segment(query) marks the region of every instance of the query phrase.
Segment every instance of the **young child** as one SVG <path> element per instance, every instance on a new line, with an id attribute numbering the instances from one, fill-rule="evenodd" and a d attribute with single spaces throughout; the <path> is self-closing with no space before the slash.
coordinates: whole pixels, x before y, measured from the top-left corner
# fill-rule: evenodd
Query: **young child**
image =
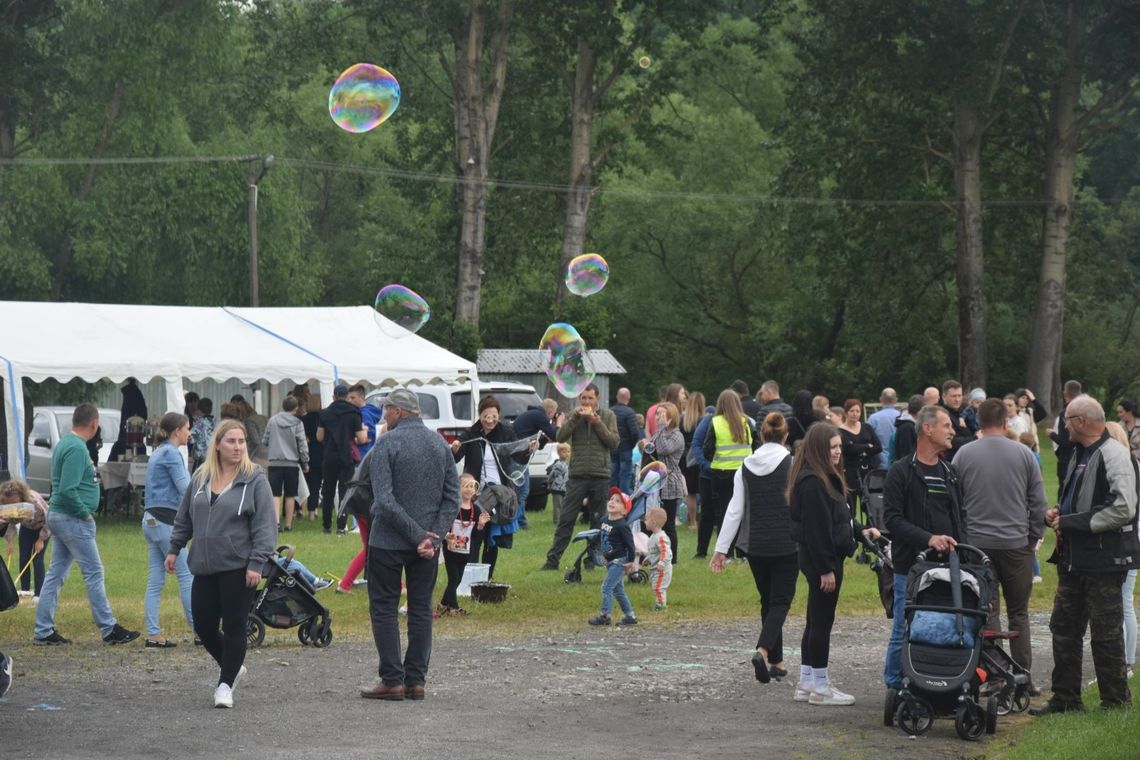
<path id="1" fill-rule="evenodd" d="M 591 626 L 611 625 L 612 600 L 616 597 L 624 615 L 617 625 L 636 625 L 638 621 L 624 587 L 627 571 L 634 569 L 635 547 L 632 532 L 624 520 L 632 506 L 630 498 L 615 487 L 610 490 L 610 498 L 607 504 L 607 518 L 601 523 L 601 549 L 606 561 L 606 574 L 601 586 L 602 600 L 600 613 L 588 621 Z"/>
<path id="2" fill-rule="evenodd" d="M 556 448 L 557 458 L 548 465 L 546 469 L 548 477 L 548 491 L 553 495 L 553 515 L 554 523 L 558 524 L 558 517 L 562 504 L 562 499 L 565 493 L 568 479 L 568 464 L 571 453 L 571 449 L 569 443 L 558 443 Z"/>
<path id="3" fill-rule="evenodd" d="M 443 555 L 447 578 L 447 583 L 439 604 L 432 615 L 437 618 L 445 614 L 462 615 L 467 613 L 458 605 L 457 590 L 462 581 L 465 569 L 470 559 L 471 543 L 473 533 L 484 528 L 491 517 L 479 509 L 474 500 L 480 485 L 470 473 L 464 473 L 459 477 L 460 495 L 460 507 L 449 532 L 445 536 Z"/>
<path id="4" fill-rule="evenodd" d="M 663 528 L 667 520 L 667 513 L 663 508 L 655 507 L 646 511 L 645 526 L 651 533 L 649 540 L 649 549 L 646 560 L 651 569 L 649 578 L 655 597 L 654 611 L 664 610 L 667 605 L 667 590 L 671 582 L 673 553 L 669 537 L 664 533 Z"/>

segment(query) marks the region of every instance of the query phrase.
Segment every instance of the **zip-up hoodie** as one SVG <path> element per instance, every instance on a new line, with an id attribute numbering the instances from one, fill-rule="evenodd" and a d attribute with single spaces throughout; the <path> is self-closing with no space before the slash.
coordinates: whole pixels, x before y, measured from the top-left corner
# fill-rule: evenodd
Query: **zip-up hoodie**
<path id="1" fill-rule="evenodd" d="M 287 467 L 296 465 L 307 466 L 309 461 L 309 453 L 303 424 L 300 418 L 290 412 L 282 411 L 274 415 L 267 423 L 263 437 L 263 445 L 267 447 L 269 464 L 273 466 Z"/>
<path id="2" fill-rule="evenodd" d="M 727 555 L 733 544 L 733 538 L 738 549 L 747 554 L 757 556 L 782 556 L 796 554 L 797 547 L 791 532 L 790 514 L 785 494 L 792 457 L 783 445 L 768 442 L 746 457 L 741 468 L 735 472 L 733 494 L 726 511 L 716 545 L 716 551 Z"/>
<path id="3" fill-rule="evenodd" d="M 269 483 L 260 467 L 255 465 L 251 473 L 238 473 L 227 490 L 221 493 L 212 506 L 209 483 L 192 481 L 183 496 L 175 521 L 168 552 L 176 554 L 189 543 L 188 565 L 193 575 L 207 575 L 244 568 L 264 574 L 274 548 L 277 535 L 274 502 Z"/>

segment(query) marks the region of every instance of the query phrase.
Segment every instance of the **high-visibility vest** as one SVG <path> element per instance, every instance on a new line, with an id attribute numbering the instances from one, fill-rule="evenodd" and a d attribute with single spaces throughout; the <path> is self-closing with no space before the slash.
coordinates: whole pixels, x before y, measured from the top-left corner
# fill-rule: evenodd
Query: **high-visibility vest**
<path id="1" fill-rule="evenodd" d="M 740 468 L 746 458 L 751 452 L 750 440 L 751 436 L 746 419 L 742 418 L 747 440 L 743 443 L 736 443 L 732 437 L 727 419 L 722 414 L 713 418 L 712 423 L 716 444 L 714 457 L 711 463 L 711 469 L 733 471 Z"/>

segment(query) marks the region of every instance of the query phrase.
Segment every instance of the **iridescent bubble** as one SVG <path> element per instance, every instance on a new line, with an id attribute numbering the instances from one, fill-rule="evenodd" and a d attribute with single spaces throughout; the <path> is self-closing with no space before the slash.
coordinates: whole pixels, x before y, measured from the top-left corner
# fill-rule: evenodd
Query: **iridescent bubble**
<path id="1" fill-rule="evenodd" d="M 567 289 L 573 294 L 584 297 L 599 293 L 607 283 L 609 275 L 609 266 L 603 257 L 595 253 L 590 253 L 573 258 L 568 266 L 565 280 Z"/>
<path id="2" fill-rule="evenodd" d="M 577 397 L 594 379 L 595 373 L 590 362 L 585 342 L 572 325 L 565 323 L 553 323 L 547 329 L 539 345 L 539 349 L 543 354 L 545 372 L 559 392 L 564 396 L 571 398 Z"/>
<path id="3" fill-rule="evenodd" d="M 328 107 L 330 115 L 338 126 L 351 133 L 362 133 L 370 131 L 388 119 L 398 107 L 400 99 L 400 85 L 390 72 L 378 66 L 368 63 L 359 63 L 345 70 L 337 79 L 329 93 Z"/>
<path id="4" fill-rule="evenodd" d="M 643 69 L 647 69 L 651 66 L 652 62 L 651 58 L 648 56 L 641 56 L 638 61 L 638 65 Z"/>
<path id="5" fill-rule="evenodd" d="M 430 317 L 430 308 L 426 300 L 407 287 L 397 284 L 391 284 L 380 289 L 375 298 L 375 313 L 384 319 L 379 320 L 381 328 L 390 334 L 398 333 L 397 337 L 416 332 L 426 324 Z M 391 327 L 394 322 L 395 328 Z"/>
<path id="6" fill-rule="evenodd" d="M 666 477 L 668 473 L 668 469 L 664 463 L 657 461 L 649 464 L 642 468 L 638 477 L 638 490 L 646 494 L 655 492 L 661 489 L 665 482 Z"/>

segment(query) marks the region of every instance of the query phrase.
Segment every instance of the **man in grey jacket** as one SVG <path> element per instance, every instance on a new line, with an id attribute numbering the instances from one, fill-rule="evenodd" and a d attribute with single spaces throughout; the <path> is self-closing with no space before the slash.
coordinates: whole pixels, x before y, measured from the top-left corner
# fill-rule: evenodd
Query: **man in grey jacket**
<path id="1" fill-rule="evenodd" d="M 277 522 L 280 528 L 281 515 L 279 498 L 284 497 L 284 529 L 291 532 L 300 479 L 299 469 L 307 473 L 309 469 L 309 452 L 303 424 L 297 413 L 300 402 L 290 394 L 282 400 L 282 410 L 269 420 L 264 432 L 262 442 L 267 452 L 269 467 L 268 478 L 277 507 Z"/>
<path id="2" fill-rule="evenodd" d="M 458 513 L 459 497 L 458 479 L 451 450 L 436 432 L 427 428 L 419 417 L 420 409 L 417 395 L 405 389 L 396 389 L 385 398 L 384 419 L 388 431 L 374 446 L 370 475 L 374 494 L 369 538 L 368 567 L 370 610 L 374 639 L 379 657 L 379 678 L 374 685 L 360 690 L 363 698 L 391 700 L 423 699 L 431 649 L 432 627 L 431 600 L 438 568 L 437 557 L 440 542 Z M 402 662 L 398 618 L 401 576 L 406 576 L 408 645 Z"/>
<path id="3" fill-rule="evenodd" d="M 1026 668 L 1031 668 L 1032 653 L 1028 609 L 1032 588 L 1034 548 L 1044 533 L 1044 519 L 1047 503 L 1040 467 L 1029 448 L 1006 436 L 1008 414 L 1001 399 L 991 398 L 982 402 L 978 410 L 981 438 L 963 446 L 954 459 L 962 489 L 967 528 L 971 543 L 984 551 L 989 557 L 1006 604 L 1010 630 L 1018 632 L 1018 637 L 1010 640 L 1011 657 Z M 1001 599 L 995 593 L 993 610 L 985 627 L 990 630 L 1000 630 Z"/>

